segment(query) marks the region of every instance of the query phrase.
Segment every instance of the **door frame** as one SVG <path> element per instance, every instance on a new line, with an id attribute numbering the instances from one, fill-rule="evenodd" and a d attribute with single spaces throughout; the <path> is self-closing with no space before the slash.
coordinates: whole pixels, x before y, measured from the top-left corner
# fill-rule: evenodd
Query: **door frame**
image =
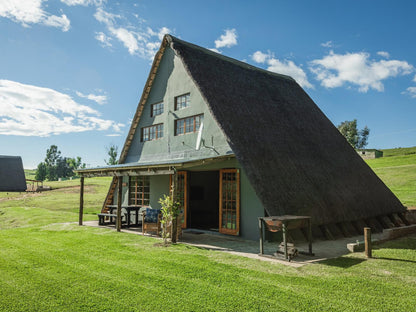
<path id="1" fill-rule="evenodd" d="M 187 224 L 188 204 L 188 186 L 189 188 L 188 181 L 188 171 L 178 171 L 176 172 L 177 176 L 182 175 L 184 180 L 183 191 L 183 221 L 181 226 L 183 230 L 187 228 Z M 171 192 L 173 181 L 173 175 L 169 175 L 170 179 L 169 183 L 170 187 L 170 192 Z M 178 190 L 177 188 L 177 184 L 175 187 L 176 191 Z"/>
<path id="2" fill-rule="evenodd" d="M 223 234 L 234 235 L 236 236 L 239 235 L 240 225 L 240 174 L 239 169 L 219 169 L 219 188 L 220 192 L 219 197 L 219 232 Z M 236 224 L 235 229 L 228 229 L 222 227 L 222 223 L 223 209 L 226 209 L 223 206 L 223 181 L 222 176 L 223 178 L 223 173 L 236 173 L 236 177 L 235 181 L 236 185 L 235 189 L 236 193 L 235 199 L 236 203 Z"/>

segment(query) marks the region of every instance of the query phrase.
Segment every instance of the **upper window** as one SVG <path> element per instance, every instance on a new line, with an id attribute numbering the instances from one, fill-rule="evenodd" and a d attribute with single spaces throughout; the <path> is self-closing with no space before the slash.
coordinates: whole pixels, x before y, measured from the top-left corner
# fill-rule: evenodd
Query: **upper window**
<path id="1" fill-rule="evenodd" d="M 197 115 L 181 119 L 179 119 L 175 120 L 175 135 L 180 135 L 188 133 L 190 133 L 198 131 L 201 123 L 202 123 L 203 119 L 203 114 L 199 114 L 201 115 Z"/>
<path id="2" fill-rule="evenodd" d="M 158 139 L 163 137 L 163 124 L 156 124 L 158 125 L 153 125 L 148 127 L 144 127 L 142 128 L 142 132 L 141 141 L 144 142 Z"/>
<path id="3" fill-rule="evenodd" d="M 151 105 L 151 117 L 158 116 L 156 115 L 160 115 L 162 114 L 164 110 L 164 106 L 163 101 L 162 103 L 158 103 L 154 104 Z"/>
<path id="4" fill-rule="evenodd" d="M 175 97 L 175 110 L 179 110 L 190 106 L 190 93 L 188 93 L 183 95 Z"/>

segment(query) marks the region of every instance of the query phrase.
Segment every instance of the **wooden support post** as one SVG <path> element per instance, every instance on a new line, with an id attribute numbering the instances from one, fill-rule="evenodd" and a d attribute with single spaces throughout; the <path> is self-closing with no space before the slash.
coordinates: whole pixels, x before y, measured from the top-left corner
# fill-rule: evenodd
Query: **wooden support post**
<path id="1" fill-rule="evenodd" d="M 260 216 L 258 219 L 260 239 L 260 255 L 263 255 L 264 253 L 264 246 L 263 229 L 263 220 Z"/>
<path id="2" fill-rule="evenodd" d="M 80 226 L 83 225 L 83 215 L 84 197 L 84 177 L 81 177 L 80 180 L 80 199 L 79 216 L 79 224 Z"/>
<path id="3" fill-rule="evenodd" d="M 171 240 L 172 244 L 175 244 L 177 241 L 177 216 L 174 216 L 176 217 L 172 219 L 171 234 Z M 176 170 L 174 170 L 172 185 L 172 201 L 174 205 L 176 198 L 175 194 L 177 185 L 177 181 L 178 177 Z"/>
<path id="4" fill-rule="evenodd" d="M 118 187 L 117 206 L 117 213 L 116 228 L 119 233 L 121 230 L 121 214 L 122 196 L 122 177 L 118 177 Z"/>
<path id="5" fill-rule="evenodd" d="M 287 234 L 286 223 L 284 222 L 282 222 L 282 230 L 284 246 L 284 256 L 286 260 L 288 260 L 288 256 L 287 243 Z"/>
<path id="6" fill-rule="evenodd" d="M 365 250 L 365 254 L 367 258 L 372 258 L 372 252 L 371 235 L 371 228 L 367 227 L 364 228 L 364 232 Z"/>

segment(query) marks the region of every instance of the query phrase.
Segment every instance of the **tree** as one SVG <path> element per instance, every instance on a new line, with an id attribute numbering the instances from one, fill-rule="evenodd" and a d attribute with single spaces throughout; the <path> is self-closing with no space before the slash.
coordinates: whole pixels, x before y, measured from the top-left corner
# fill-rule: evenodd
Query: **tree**
<path id="1" fill-rule="evenodd" d="M 82 163 L 81 157 L 71 158 L 61 157 L 61 153 L 56 145 L 51 145 L 49 149 L 47 149 L 46 154 L 45 162 L 39 163 L 36 173 L 36 180 L 43 180 L 47 179 L 50 181 L 54 181 L 59 179 L 57 178 L 65 178 L 73 176 L 74 174 L 73 170 L 86 167 L 85 163 Z"/>
<path id="2" fill-rule="evenodd" d="M 36 172 L 35 179 L 40 181 L 44 181 L 46 179 L 47 171 L 47 167 L 45 163 L 44 162 L 40 162 L 38 166 Z"/>
<path id="3" fill-rule="evenodd" d="M 108 165 L 115 165 L 118 163 L 117 159 L 118 151 L 118 147 L 112 144 L 108 147 L 106 147 L 106 150 L 109 157 L 108 162 L 106 159 L 105 162 Z"/>
<path id="4" fill-rule="evenodd" d="M 56 170 L 56 174 L 57 178 L 62 177 L 60 178 L 65 178 L 73 175 L 74 174 L 71 167 L 69 165 L 67 161 L 68 160 L 66 157 L 62 158 L 62 157 L 57 160 Z"/>
<path id="5" fill-rule="evenodd" d="M 56 166 L 57 162 L 60 157 L 61 153 L 56 145 L 51 145 L 49 149 L 47 149 L 46 155 L 45 162 L 47 166 Z"/>
<path id="6" fill-rule="evenodd" d="M 355 119 L 352 121 L 345 121 L 343 122 L 337 127 L 340 132 L 352 146 L 356 149 L 361 149 L 365 147 L 368 143 L 368 138 L 370 131 L 370 129 L 366 126 L 361 130 L 357 130 L 357 120 Z"/>
<path id="7" fill-rule="evenodd" d="M 82 161 L 81 157 L 77 156 L 76 158 L 66 158 L 67 163 L 69 167 L 70 169 L 71 167 L 72 174 L 70 175 L 74 175 L 73 170 L 76 170 L 82 168 L 86 168 L 86 164 L 84 163 L 82 163 Z"/>

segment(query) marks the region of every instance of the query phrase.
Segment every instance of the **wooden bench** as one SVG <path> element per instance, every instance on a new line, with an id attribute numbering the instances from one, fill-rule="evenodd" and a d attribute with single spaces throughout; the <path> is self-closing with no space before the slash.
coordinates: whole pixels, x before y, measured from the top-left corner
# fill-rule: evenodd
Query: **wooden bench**
<path id="1" fill-rule="evenodd" d="M 115 222 L 117 219 L 117 214 L 104 213 L 100 213 L 98 214 L 99 220 L 99 225 L 104 225 L 105 223 L 105 219 L 108 218 L 109 218 L 109 223 L 115 223 Z"/>

